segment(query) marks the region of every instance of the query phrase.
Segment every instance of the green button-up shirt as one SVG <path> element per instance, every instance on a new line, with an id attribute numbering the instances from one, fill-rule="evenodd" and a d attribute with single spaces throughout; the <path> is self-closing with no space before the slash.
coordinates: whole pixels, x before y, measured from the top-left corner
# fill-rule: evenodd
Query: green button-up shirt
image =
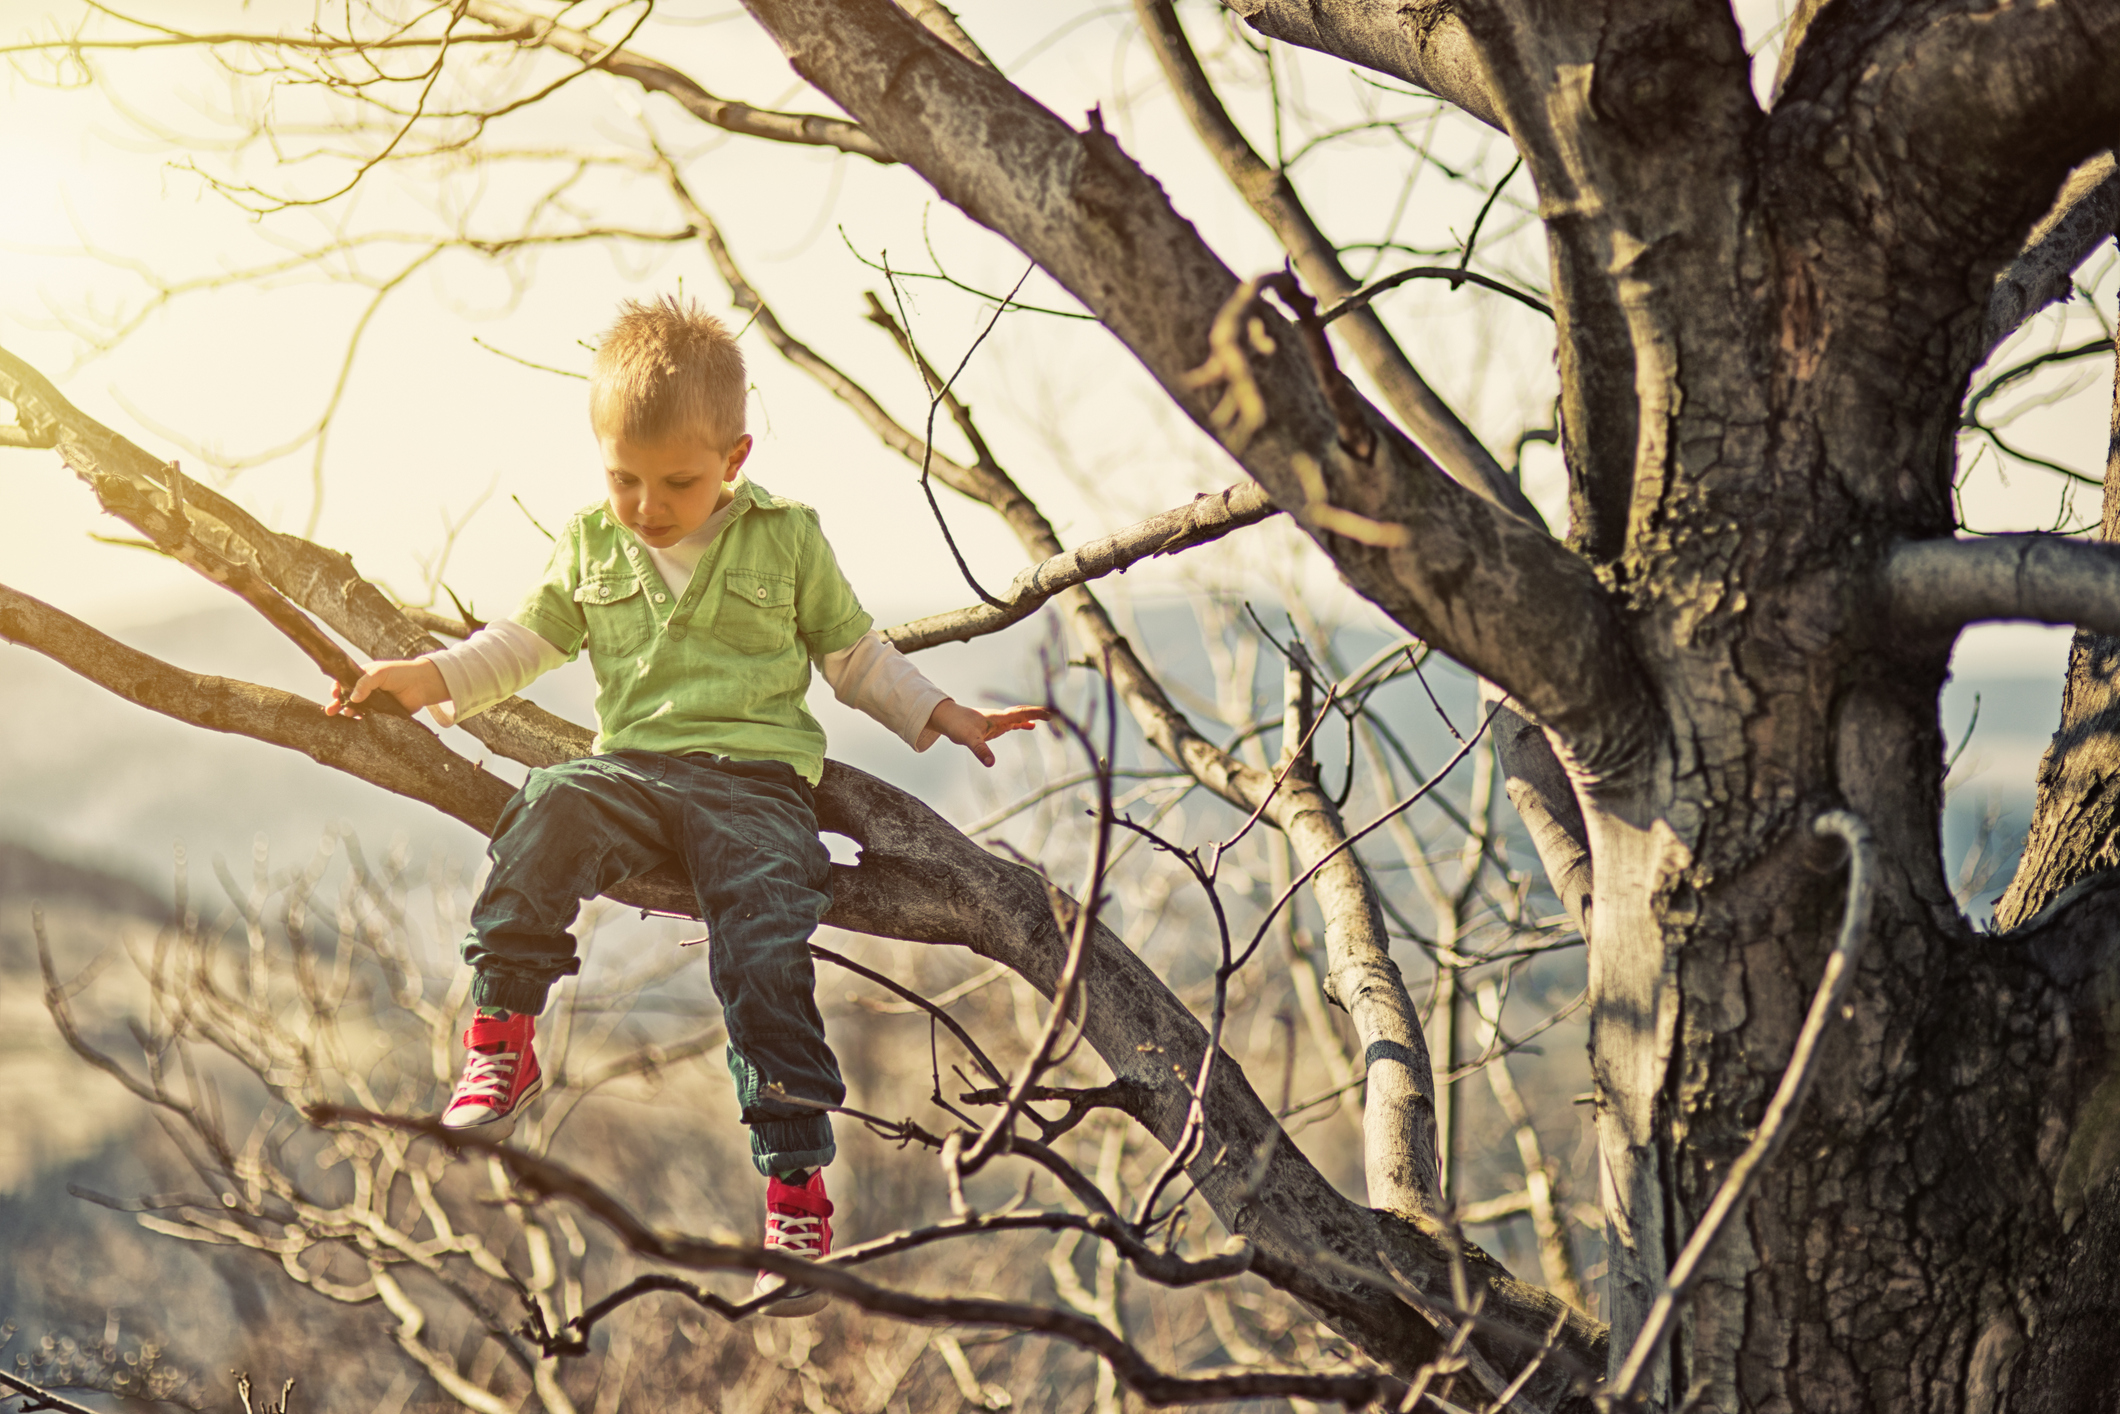
<path id="1" fill-rule="evenodd" d="M 805 704 L 812 662 L 856 643 L 873 625 L 839 568 L 812 507 L 772 495 L 748 479 L 739 485 L 724 524 L 681 591 L 665 585 L 640 544 L 600 503 L 576 514 L 558 537 L 546 574 L 512 617 L 573 658 L 586 644 L 597 681 L 598 752 L 634 749 L 786 761 L 814 785 L 821 776 L 826 735 Z"/>

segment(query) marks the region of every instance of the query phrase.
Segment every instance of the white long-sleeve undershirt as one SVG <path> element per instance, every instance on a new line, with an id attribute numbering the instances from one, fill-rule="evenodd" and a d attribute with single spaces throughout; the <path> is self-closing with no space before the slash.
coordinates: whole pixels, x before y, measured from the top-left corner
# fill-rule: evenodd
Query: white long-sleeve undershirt
<path id="1" fill-rule="evenodd" d="M 491 708 L 566 660 L 564 653 L 533 630 L 508 618 L 491 622 L 458 645 L 425 656 L 436 664 L 451 698 L 429 709 L 436 721 L 446 727 Z M 940 735 L 926 726 L 935 708 L 950 698 L 924 677 L 911 661 L 872 630 L 848 647 L 825 656 L 818 666 L 839 701 L 874 718 L 918 751 L 925 751 Z M 688 584 L 697 564 L 728 517 L 729 507 L 723 507 L 693 534 L 663 550 L 641 543 L 666 588 Z"/>

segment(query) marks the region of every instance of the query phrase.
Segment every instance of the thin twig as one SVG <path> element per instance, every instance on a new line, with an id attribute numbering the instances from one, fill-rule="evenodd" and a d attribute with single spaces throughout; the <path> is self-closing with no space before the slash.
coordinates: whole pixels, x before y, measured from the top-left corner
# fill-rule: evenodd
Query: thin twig
<path id="1" fill-rule="evenodd" d="M 1082 901 L 1076 904 L 1069 952 L 1054 991 L 1053 1006 L 1038 1044 L 1033 1048 L 1011 1086 L 1007 1101 L 962 1160 L 964 1174 L 975 1173 L 996 1152 L 1004 1137 L 1012 1133 L 1015 1115 L 1021 1110 L 1029 1090 L 1050 1061 L 1055 1046 L 1071 1012 L 1083 962 L 1100 912 L 1114 820 L 1111 778 L 1102 768 L 1116 752 L 1118 733 L 1116 695 L 1107 654 L 1102 673 L 1107 723 L 1106 757 L 1098 758 L 1092 738 L 1063 714 L 1054 714 L 1100 765 L 1098 825 Z"/>
<path id="2" fill-rule="evenodd" d="M 965 1029 L 938 1006 L 884 975 L 831 950 L 813 943 L 809 947 L 812 954 L 865 978 L 898 996 L 903 1000 L 928 1013 L 956 1037 L 974 1061 L 997 1085 L 1005 1082 L 1004 1074 L 979 1046 Z"/>
<path id="3" fill-rule="evenodd" d="M 954 385 L 1020 289 L 1036 266 L 1033 262 L 1019 278 L 1006 300 L 999 303 L 950 376 L 936 388 L 923 368 L 923 378 L 930 383 L 931 393 L 926 417 L 921 471 L 919 484 L 948 547 L 966 583 L 983 603 L 996 610 L 1006 610 L 1009 606 L 986 591 L 973 575 L 948 525 L 931 485 L 934 425 L 937 411 L 949 396 Z M 905 336 L 910 347 L 911 333 L 908 323 Z"/>
<path id="4" fill-rule="evenodd" d="M 1502 294 L 1550 318 L 1555 317 L 1552 307 L 1529 293 L 1477 272 L 1451 267 L 1421 266 L 1400 271 L 1364 286 L 1330 305 L 1318 315 L 1319 323 L 1330 323 L 1367 305 L 1379 296 L 1401 285 L 1417 279 L 1446 279 L 1455 287 L 1468 283 Z"/>
<path id="5" fill-rule="evenodd" d="M 869 260 L 853 244 L 842 225 L 838 231 L 850 254 L 864 266 L 893 278 L 935 280 L 988 301 L 1019 310 L 1071 319 L 1095 322 L 1099 316 L 1081 311 L 1064 311 L 1025 303 L 1014 299 L 1014 290 L 1007 296 L 998 296 L 958 280 L 940 269 L 939 261 L 935 273 L 918 272 L 895 268 Z M 933 248 L 930 242 L 929 249 L 932 258 Z"/>

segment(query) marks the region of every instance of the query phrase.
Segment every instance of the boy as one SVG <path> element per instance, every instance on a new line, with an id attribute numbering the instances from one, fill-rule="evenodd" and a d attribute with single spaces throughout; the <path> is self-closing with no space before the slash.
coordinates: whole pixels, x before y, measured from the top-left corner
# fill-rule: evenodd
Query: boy
<path id="1" fill-rule="evenodd" d="M 842 1103 L 846 1091 L 815 1004 L 807 939 L 829 902 L 829 856 L 818 838 L 812 789 L 821 776 L 825 736 L 803 703 L 815 660 L 839 698 L 885 723 L 920 751 L 944 735 L 992 766 L 988 739 L 1045 718 L 1039 707 L 986 713 L 952 701 L 874 633 L 809 509 L 739 477 L 754 443 L 745 430 L 746 381 L 741 351 L 718 319 L 668 297 L 649 305 L 628 301 L 595 354 L 589 410 L 604 462 L 608 500 L 576 515 L 558 538 L 545 577 L 510 619 L 495 621 L 458 646 L 413 660 L 368 663 L 349 694 L 334 687 L 326 712 L 349 712 L 379 689 L 449 725 L 509 696 L 587 646 L 598 683 L 596 755 L 535 770 L 500 816 L 489 850 L 494 866 L 474 908 L 463 954 L 475 972 L 466 1062 L 442 1123 L 499 1139 L 541 1087 L 533 1028 L 552 982 L 579 969 L 570 927 L 581 900 L 674 858 L 688 871 L 710 934 L 710 975 L 725 1012 L 728 1057 L 757 1167 L 768 1180 L 765 1246 L 816 1259 L 832 1249 L 822 1169 L 836 1153 L 826 1106 Z M 822 1308 L 826 1295 L 760 1272 L 756 1289 L 769 1314 L 794 1316 Z"/>

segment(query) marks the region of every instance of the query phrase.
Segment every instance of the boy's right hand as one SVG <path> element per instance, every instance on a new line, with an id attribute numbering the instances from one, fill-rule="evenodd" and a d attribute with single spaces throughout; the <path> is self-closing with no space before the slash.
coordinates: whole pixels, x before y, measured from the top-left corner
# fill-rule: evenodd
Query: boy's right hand
<path id="1" fill-rule="evenodd" d="M 449 699 L 450 694 L 439 670 L 431 660 L 424 658 L 368 662 L 349 692 L 341 683 L 333 682 L 329 699 L 324 705 L 325 714 L 361 717 L 360 705 L 376 690 L 388 692 L 402 705 L 408 714 Z"/>

